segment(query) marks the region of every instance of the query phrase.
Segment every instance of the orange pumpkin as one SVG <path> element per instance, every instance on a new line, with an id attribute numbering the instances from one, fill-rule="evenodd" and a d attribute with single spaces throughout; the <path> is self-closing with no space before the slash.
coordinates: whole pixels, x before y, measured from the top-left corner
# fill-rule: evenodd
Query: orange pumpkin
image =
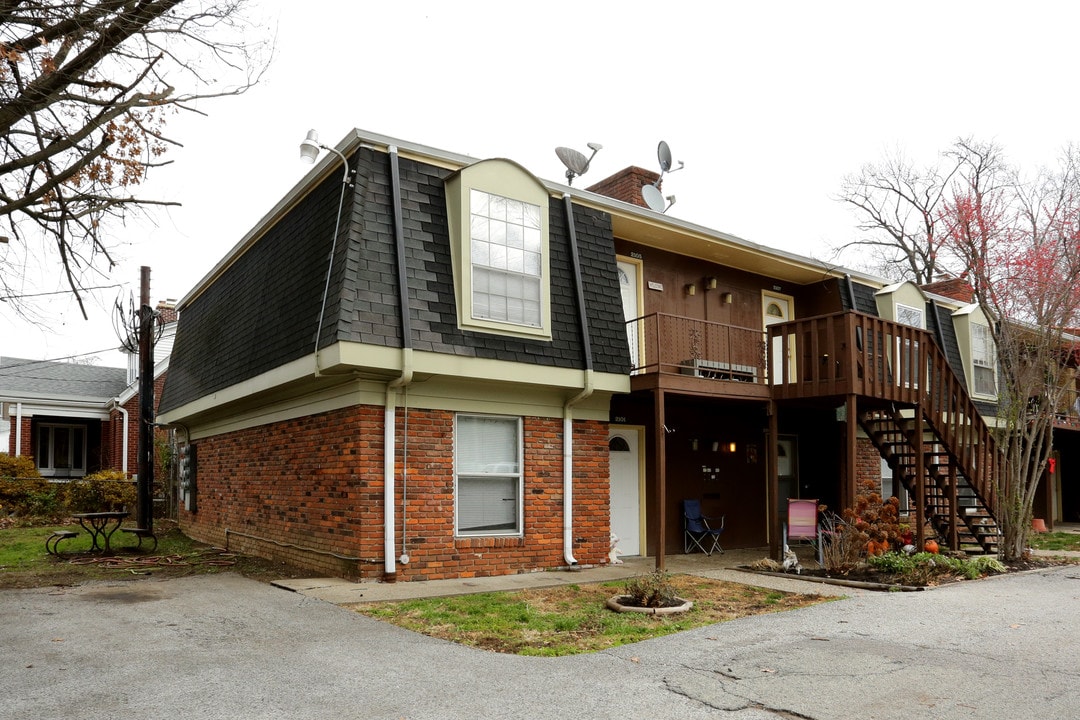
<path id="1" fill-rule="evenodd" d="M 925 551 L 930 553 L 937 554 L 939 551 L 939 545 L 935 540 L 931 539 L 925 542 L 924 547 Z"/>

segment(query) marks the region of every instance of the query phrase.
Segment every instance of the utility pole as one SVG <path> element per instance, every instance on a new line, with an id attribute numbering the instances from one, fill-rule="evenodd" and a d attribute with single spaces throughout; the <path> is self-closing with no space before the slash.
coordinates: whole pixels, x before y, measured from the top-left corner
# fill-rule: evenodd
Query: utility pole
<path id="1" fill-rule="evenodd" d="M 142 265 L 140 279 L 139 340 L 139 427 L 138 442 L 137 527 L 153 532 L 154 436 L 154 363 L 153 350 L 155 330 L 154 312 L 150 304 L 150 268 Z"/>

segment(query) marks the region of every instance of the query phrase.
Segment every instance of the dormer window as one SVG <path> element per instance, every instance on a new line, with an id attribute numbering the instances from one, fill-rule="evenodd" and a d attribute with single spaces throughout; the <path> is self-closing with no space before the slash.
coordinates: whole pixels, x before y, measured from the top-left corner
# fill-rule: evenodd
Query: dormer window
<path id="1" fill-rule="evenodd" d="M 446 181 L 447 203 L 459 325 L 462 329 L 534 338 L 551 339 L 548 244 L 549 193 L 538 180 L 517 164 L 503 159 L 478 162 L 450 176 Z"/>
<path id="2" fill-rule="evenodd" d="M 895 308 L 896 314 L 896 321 L 899 323 L 920 328 L 924 328 L 924 310 L 899 303 L 897 303 Z"/>
<path id="3" fill-rule="evenodd" d="M 988 326 L 973 322 L 971 326 L 972 359 L 973 373 L 973 393 L 980 395 L 992 396 L 996 395 L 996 366 L 994 354 L 994 345 L 991 331 Z"/>
<path id="4" fill-rule="evenodd" d="M 538 205 L 478 190 L 472 188 L 470 201 L 471 219 L 470 227 L 472 286 L 472 318 L 480 320 L 491 320 L 532 327 L 541 327 L 541 286 L 543 262 L 540 209 Z"/>

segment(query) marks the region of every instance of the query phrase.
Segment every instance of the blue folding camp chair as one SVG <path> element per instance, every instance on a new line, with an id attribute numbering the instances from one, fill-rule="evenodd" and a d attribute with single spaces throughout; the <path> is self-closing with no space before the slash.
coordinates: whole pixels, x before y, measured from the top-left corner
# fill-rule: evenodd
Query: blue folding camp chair
<path id="1" fill-rule="evenodd" d="M 700 500 L 683 500 L 682 505 L 684 528 L 684 553 L 688 553 L 695 549 L 699 550 L 709 556 L 714 552 L 724 553 L 718 538 L 724 529 L 724 515 L 718 518 L 702 516 L 700 508 Z"/>

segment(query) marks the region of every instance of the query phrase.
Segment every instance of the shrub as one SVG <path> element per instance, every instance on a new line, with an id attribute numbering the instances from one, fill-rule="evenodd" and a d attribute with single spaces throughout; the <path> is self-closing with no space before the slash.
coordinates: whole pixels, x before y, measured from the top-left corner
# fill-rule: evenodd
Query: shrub
<path id="1" fill-rule="evenodd" d="M 123 472 L 114 470 L 104 470 L 86 476 L 80 479 L 73 480 L 67 484 L 65 493 L 68 506 L 72 512 L 120 511 L 128 506 L 133 507 L 137 500 L 137 493 L 134 483 L 128 479 Z"/>
<path id="2" fill-rule="evenodd" d="M 636 577 L 628 581 L 625 586 L 625 596 L 628 600 L 623 604 L 652 608 L 669 607 L 681 604 L 674 587 L 670 581 L 670 575 L 661 571 L 655 571 L 649 575 Z"/>
<path id="3" fill-rule="evenodd" d="M 869 558 L 867 562 L 872 568 L 895 576 L 898 581 L 906 584 L 917 585 L 929 584 L 944 576 L 954 575 L 969 579 L 975 579 L 990 573 L 1006 572 L 1006 568 L 995 558 L 987 556 L 979 556 L 971 558 L 954 557 L 926 552 L 916 553 L 910 556 L 900 553 L 890 552 L 883 555 Z"/>
<path id="4" fill-rule="evenodd" d="M 873 543 L 873 547 L 879 547 L 899 549 L 903 543 L 903 535 L 899 520 L 899 500 L 894 497 L 883 500 L 877 490 L 876 485 L 872 480 L 864 479 L 859 484 L 855 507 L 843 510 L 843 516 L 846 523 L 853 526 L 865 550 L 868 543 Z"/>
<path id="5" fill-rule="evenodd" d="M 865 551 L 866 538 L 851 524 L 830 513 L 823 515 L 821 521 L 823 566 L 829 574 L 847 574 L 861 564 Z"/>
<path id="6" fill-rule="evenodd" d="M 55 504 L 54 493 L 49 484 L 40 474 L 32 458 L 25 456 L 13 456 L 6 454 L 0 454 L 0 510 L 3 514 L 22 516 L 44 514 L 40 511 L 41 507 Z"/>

